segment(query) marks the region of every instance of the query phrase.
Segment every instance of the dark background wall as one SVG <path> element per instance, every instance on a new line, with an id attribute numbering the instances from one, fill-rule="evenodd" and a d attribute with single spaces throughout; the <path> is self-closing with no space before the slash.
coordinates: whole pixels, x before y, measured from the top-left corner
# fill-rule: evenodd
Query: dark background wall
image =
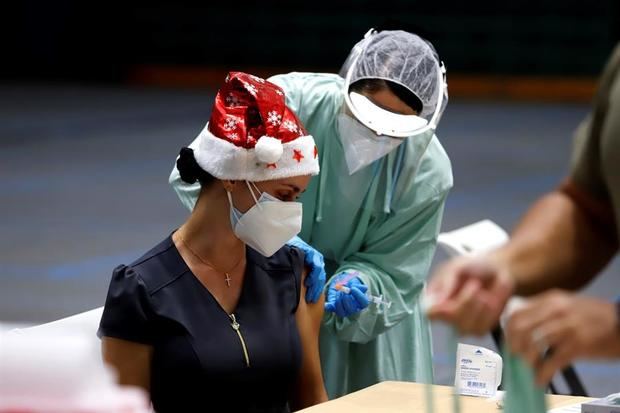
<path id="1" fill-rule="evenodd" d="M 6 8 L 1 16 L 4 62 L 0 68 L 0 75 L 6 79 L 49 79 L 122 82 L 136 66 L 167 65 L 215 66 L 229 68 L 244 66 L 307 69 L 337 69 L 354 43 L 371 27 L 391 18 L 398 19 L 433 42 L 451 73 L 472 74 L 595 76 L 620 35 L 620 2 L 616 0 L 577 1 L 567 0 L 472 2 L 437 2 L 405 0 L 359 1 L 316 0 L 311 2 L 263 1 L 259 2 L 229 1 L 196 2 L 170 1 L 119 4 L 64 0 L 48 1 L 28 0 Z"/>

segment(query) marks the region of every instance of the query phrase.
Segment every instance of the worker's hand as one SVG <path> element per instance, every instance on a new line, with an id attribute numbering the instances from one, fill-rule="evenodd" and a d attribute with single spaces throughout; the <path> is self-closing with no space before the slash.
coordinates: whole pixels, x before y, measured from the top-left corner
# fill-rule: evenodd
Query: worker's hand
<path id="1" fill-rule="evenodd" d="M 450 261 L 439 268 L 432 277 L 426 292 L 429 298 L 430 306 L 427 313 L 430 319 L 441 320 L 454 325 L 460 333 L 481 335 L 486 333 L 496 325 L 507 301 L 514 291 L 514 283 L 510 277 L 507 267 L 499 262 L 483 257 L 471 258 L 461 257 Z"/>
<path id="2" fill-rule="evenodd" d="M 507 342 L 511 351 L 522 356 L 535 370 L 537 383 L 542 386 L 550 381 L 555 372 L 565 367 L 577 358 L 620 358 L 620 329 L 615 305 L 602 300 L 581 296 L 558 290 L 553 290 L 539 295 L 529 300 L 509 317 L 506 329 Z"/>
<path id="3" fill-rule="evenodd" d="M 296 236 L 287 243 L 287 245 L 293 246 L 303 251 L 305 255 L 305 264 L 308 268 L 309 272 L 305 279 L 304 283 L 307 288 L 305 298 L 307 303 L 316 303 L 319 299 L 323 291 L 326 281 L 326 275 L 323 255 L 300 238 Z"/>
<path id="4" fill-rule="evenodd" d="M 327 292 L 325 307 L 325 311 L 329 312 L 333 312 L 339 317 L 344 318 L 356 314 L 369 306 L 369 300 L 366 294 L 368 288 L 359 277 L 353 275 L 347 272 L 342 272 L 333 278 Z M 343 285 L 349 289 L 348 293 L 342 290 Z"/>

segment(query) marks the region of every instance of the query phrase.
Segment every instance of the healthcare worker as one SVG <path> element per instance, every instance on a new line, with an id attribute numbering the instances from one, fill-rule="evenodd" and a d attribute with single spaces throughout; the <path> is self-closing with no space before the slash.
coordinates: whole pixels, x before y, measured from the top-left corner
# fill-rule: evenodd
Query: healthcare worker
<path id="1" fill-rule="evenodd" d="M 321 174 L 311 182 L 300 200 L 303 204 L 303 226 L 299 237 L 325 255 L 325 270 L 329 276 L 326 289 L 326 312 L 320 334 L 320 348 L 325 384 L 331 399 L 385 380 L 430 382 L 432 378 L 432 357 L 430 328 L 420 308 L 420 298 L 434 253 L 446 198 L 452 184 L 451 164 L 434 131 L 447 103 L 445 70 L 432 45 L 418 36 L 404 31 L 370 31 L 352 50 L 339 75 L 316 73 L 292 73 L 274 76 L 269 80 L 285 89 L 287 103 L 315 138 L 321 161 Z M 315 267 L 309 278 L 307 301 L 316 300 L 323 288 L 320 272 L 322 257 L 300 239 L 295 244 L 306 250 L 307 265 Z M 177 171 L 173 170 L 169 180 L 185 206 L 192 209 L 200 186 L 183 183 Z M 391 303 L 390 307 L 370 303 L 366 294 L 379 295 Z M 348 287 L 347 292 L 337 289 L 340 285 Z"/>

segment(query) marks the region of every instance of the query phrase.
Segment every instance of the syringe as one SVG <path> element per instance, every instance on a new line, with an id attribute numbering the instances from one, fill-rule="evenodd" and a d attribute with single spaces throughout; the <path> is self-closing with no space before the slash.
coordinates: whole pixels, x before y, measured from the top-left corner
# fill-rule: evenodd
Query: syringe
<path id="1" fill-rule="evenodd" d="M 366 295 L 370 301 L 377 305 L 384 305 L 388 310 L 391 306 L 393 302 L 383 299 L 383 295 L 375 296 L 368 293 L 366 293 Z M 335 288 L 349 295 L 351 291 L 349 287 L 343 285 L 337 284 Z"/>

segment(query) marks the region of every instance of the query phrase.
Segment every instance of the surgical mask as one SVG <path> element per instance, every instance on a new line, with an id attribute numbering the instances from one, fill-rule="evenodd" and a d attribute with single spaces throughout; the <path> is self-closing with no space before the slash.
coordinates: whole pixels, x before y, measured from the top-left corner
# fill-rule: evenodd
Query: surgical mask
<path id="1" fill-rule="evenodd" d="M 363 125 L 351 116 L 346 113 L 339 113 L 337 123 L 340 138 L 344 149 L 345 159 L 350 176 L 361 169 L 386 155 L 398 147 L 405 140 L 401 138 L 395 138 L 384 135 L 379 135 Z"/>
<path id="2" fill-rule="evenodd" d="M 342 144 L 348 170 L 350 175 L 352 175 L 366 166 L 387 155 L 405 141 L 411 150 L 407 161 L 408 167 L 415 171 L 434 136 L 434 130 L 430 129 L 415 135 L 405 138 L 398 138 L 386 135 L 378 134 L 365 126 L 347 112 L 346 107 L 339 115 L 337 121 L 339 134 Z"/>
<path id="3" fill-rule="evenodd" d="M 257 199 L 249 182 L 245 182 L 255 203 L 246 213 L 240 213 L 233 205 L 231 193 L 227 193 L 230 206 L 230 217 L 233 230 L 236 236 L 245 243 L 265 257 L 270 257 L 301 231 L 302 217 L 302 204 L 298 202 L 284 202 L 260 190 L 252 183 L 255 189 L 261 196 Z"/>

